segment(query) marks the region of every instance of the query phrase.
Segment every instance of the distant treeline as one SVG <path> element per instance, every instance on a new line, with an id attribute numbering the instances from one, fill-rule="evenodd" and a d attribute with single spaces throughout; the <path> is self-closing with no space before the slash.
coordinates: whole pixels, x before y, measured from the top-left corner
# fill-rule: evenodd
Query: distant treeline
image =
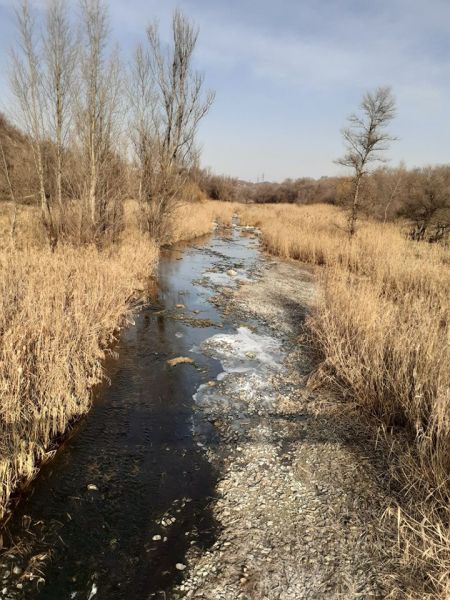
<path id="1" fill-rule="evenodd" d="M 450 229 L 450 165 L 411 169 L 402 166 L 395 168 L 381 167 L 365 177 L 361 191 L 361 209 L 366 215 L 381 221 L 389 222 L 401 218 L 411 222 L 411 235 L 417 239 L 427 239 L 433 241 L 446 235 Z M 346 207 L 351 200 L 352 182 L 351 177 L 332 177 L 287 179 L 281 183 L 267 182 L 254 183 L 229 177 L 216 175 L 207 170 L 191 168 L 190 178 L 206 196 L 214 200 L 235 201 L 245 203 L 288 203 L 301 205 L 323 203 Z M 0 140 L 3 151 L 0 161 L 6 164 L 11 181 L 21 202 L 36 203 L 37 178 L 28 138 L 21 131 L 12 125 L 0 113 Z M 137 195 L 138 178 L 132 166 L 115 156 L 115 170 L 109 170 L 110 180 L 123 195 Z M 68 196 L 79 175 L 74 164 L 63 181 Z M 3 163 L 0 169 L 0 199 L 9 199 L 9 192 Z M 43 144 L 44 170 L 50 172 L 52 165 L 52 146 Z M 70 155 L 66 159 L 70 164 Z"/>
<path id="2" fill-rule="evenodd" d="M 419 239 L 433 239 L 448 232 L 450 228 L 450 165 L 408 169 L 403 166 L 395 168 L 381 167 L 365 177 L 361 190 L 361 208 L 366 215 L 381 221 L 393 221 L 400 218 L 410 221 L 412 226 L 411 235 Z M 266 182 L 254 183 L 223 176 L 218 176 L 203 170 L 197 176 L 198 183 L 203 192 L 212 199 L 250 203 L 289 203 L 302 204 L 325 203 L 344 207 L 350 202 L 352 195 L 352 179 L 348 177 L 333 177 L 288 179 L 280 183 Z"/>

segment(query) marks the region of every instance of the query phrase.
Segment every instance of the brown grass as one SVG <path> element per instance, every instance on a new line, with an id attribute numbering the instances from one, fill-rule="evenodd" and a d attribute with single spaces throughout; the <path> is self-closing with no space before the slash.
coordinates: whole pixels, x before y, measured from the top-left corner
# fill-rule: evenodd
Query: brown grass
<path id="1" fill-rule="evenodd" d="M 165 245 L 171 245 L 183 241 L 188 241 L 209 234 L 213 231 L 216 223 L 219 226 L 228 226 L 236 209 L 236 203 L 210 201 L 202 199 L 196 199 L 195 201 L 185 202 L 180 202 L 174 209 L 173 215 L 170 215 L 169 222 L 165 228 L 166 233 L 161 241 Z M 125 204 L 125 218 L 127 230 L 139 230 L 140 209 L 138 203 L 133 200 L 128 200 Z"/>
<path id="2" fill-rule="evenodd" d="M 125 203 L 125 231 L 120 243 L 107 246 L 101 250 L 92 245 L 77 247 L 62 243 L 52 252 L 46 245 L 45 233 L 33 208 L 20 206 L 17 212 L 15 244 L 9 238 L 13 206 L 4 202 L 0 216 L 1 243 L 0 248 L 0 520 L 4 515 L 8 500 L 19 483 L 31 479 L 35 474 L 40 463 L 53 448 L 55 439 L 66 430 L 69 424 L 89 409 L 91 400 L 91 388 L 104 377 L 102 362 L 119 326 L 125 324 L 132 314 L 133 300 L 145 294 L 145 282 L 154 272 L 158 255 L 157 246 L 139 231 L 136 203 L 129 201 Z M 232 206 L 208 201 L 178 207 L 170 244 L 212 232 L 214 220 L 229 223 L 233 210 Z"/>
<path id="3" fill-rule="evenodd" d="M 0 258 L 0 518 L 11 493 L 20 481 L 34 476 L 36 466 L 44 457 L 55 437 L 64 432 L 70 422 L 88 410 L 90 403 L 90 388 L 103 378 L 102 360 L 118 326 L 130 316 L 133 290 L 143 286 L 144 279 L 152 273 L 157 255 L 157 248 L 147 240 L 137 239 L 125 241 L 118 247 L 101 252 L 94 247 L 75 248 L 61 246 L 54 253 L 47 248 L 3 251 Z"/>
<path id="4" fill-rule="evenodd" d="M 236 211 L 236 207 L 235 203 L 205 201 L 181 205 L 177 208 L 174 220 L 174 225 L 170 233 L 169 243 L 174 243 L 188 240 L 208 234 L 212 232 L 215 222 L 220 226 L 226 226 L 230 224 L 232 216 Z"/>
<path id="5" fill-rule="evenodd" d="M 344 231 L 345 216 L 337 209 L 327 206 L 266 205 L 262 206 L 243 206 L 239 211 L 243 222 L 261 227 L 263 242 L 270 253 L 327 267 L 321 273 L 322 292 L 308 324 L 324 358 L 319 372 L 320 378 L 338 387 L 344 395 L 377 417 L 388 432 L 398 432 L 390 437 L 393 473 L 403 486 L 405 503 L 394 511 L 399 527 L 399 537 L 407 563 L 427 574 L 423 589 L 418 590 L 417 597 L 450 597 L 450 343 L 450 252 L 448 247 L 407 241 L 399 226 L 363 222 L 355 239 L 349 242 Z"/>

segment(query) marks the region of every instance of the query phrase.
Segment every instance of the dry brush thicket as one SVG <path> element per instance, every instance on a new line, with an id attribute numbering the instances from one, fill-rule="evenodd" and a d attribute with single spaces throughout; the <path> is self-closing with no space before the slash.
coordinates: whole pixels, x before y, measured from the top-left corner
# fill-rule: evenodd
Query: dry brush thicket
<path id="1" fill-rule="evenodd" d="M 273 254 L 323 266 L 320 278 L 323 287 L 315 310 L 309 319 L 309 327 L 324 359 L 316 377 L 337 387 L 346 398 L 360 405 L 379 420 L 391 447 L 392 475 L 401 483 L 403 492 L 394 516 L 398 521 L 400 540 L 408 563 L 428 574 L 424 590 L 418 590 L 418 597 L 449 597 L 450 549 L 450 304 L 450 248 L 444 245 L 410 241 L 401 226 L 364 221 L 355 237 L 349 241 L 345 213 L 339 209 L 324 205 L 301 207 L 289 205 L 241 206 L 239 213 L 244 222 L 261 228 L 265 247 Z"/>

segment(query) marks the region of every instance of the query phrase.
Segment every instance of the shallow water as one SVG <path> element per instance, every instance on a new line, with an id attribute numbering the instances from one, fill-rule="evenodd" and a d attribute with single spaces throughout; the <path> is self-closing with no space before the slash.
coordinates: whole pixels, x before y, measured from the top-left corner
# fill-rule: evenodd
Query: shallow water
<path id="1" fill-rule="evenodd" d="M 80 421 L 51 462 L 44 466 L 29 490 L 20 501 L 4 533 L 5 544 L 16 544 L 21 554 L 6 552 L 0 559 L 0 578 L 9 571 L 0 588 L 5 598 L 76 599 L 135 599 L 171 597 L 170 590 L 182 576 L 175 564 L 184 564 L 186 551 L 192 545 L 204 550 L 214 542 L 216 526 L 209 510 L 217 477 L 205 454 L 205 446 L 215 443 L 214 427 L 194 407 L 193 397 L 198 389 L 222 371 L 219 361 L 206 352 L 198 352 L 205 340 L 219 333 L 236 331 L 237 326 L 209 301 L 214 291 L 209 273 L 223 274 L 219 279 L 225 283 L 226 271 L 232 268 L 246 277 L 260 259 L 256 240 L 234 228 L 227 238 L 216 235 L 203 243 L 163 252 L 160 264 L 158 298 L 136 316 L 135 324 L 124 331 L 115 349 L 119 357 L 106 363 L 110 384 L 98 387 L 91 412 Z M 177 356 L 190 356 L 195 363 L 170 367 L 166 361 Z M 32 580 L 11 574 L 14 566 L 27 574 L 32 572 L 37 576 Z"/>

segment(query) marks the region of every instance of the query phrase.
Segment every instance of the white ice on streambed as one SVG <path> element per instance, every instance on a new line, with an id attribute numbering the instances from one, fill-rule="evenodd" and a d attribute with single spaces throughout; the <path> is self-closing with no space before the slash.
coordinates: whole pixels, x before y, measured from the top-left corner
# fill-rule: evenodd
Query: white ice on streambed
<path id="1" fill-rule="evenodd" d="M 283 354 L 280 342 L 273 337 L 257 334 L 245 327 L 240 327 L 235 334 L 218 334 L 204 341 L 201 346 L 202 351 L 220 361 L 224 370 L 218 375 L 217 380 L 224 381 L 224 387 L 218 389 L 207 384 L 201 385 L 194 396 L 194 400 L 205 408 L 209 407 L 215 409 L 228 403 L 237 403 L 231 397 L 237 398 L 250 408 L 251 404 L 256 411 L 262 404 L 267 405 L 272 403 L 274 398 L 271 380 L 271 375 L 279 371 L 282 367 Z"/>
<path id="2" fill-rule="evenodd" d="M 283 354 L 281 348 L 281 343 L 276 339 L 270 336 L 256 334 L 246 327 L 239 327 L 236 334 L 217 334 L 206 340 L 202 343 L 202 349 L 215 358 L 220 360 L 223 366 L 225 373 L 254 371 L 257 370 L 279 370 Z"/>

